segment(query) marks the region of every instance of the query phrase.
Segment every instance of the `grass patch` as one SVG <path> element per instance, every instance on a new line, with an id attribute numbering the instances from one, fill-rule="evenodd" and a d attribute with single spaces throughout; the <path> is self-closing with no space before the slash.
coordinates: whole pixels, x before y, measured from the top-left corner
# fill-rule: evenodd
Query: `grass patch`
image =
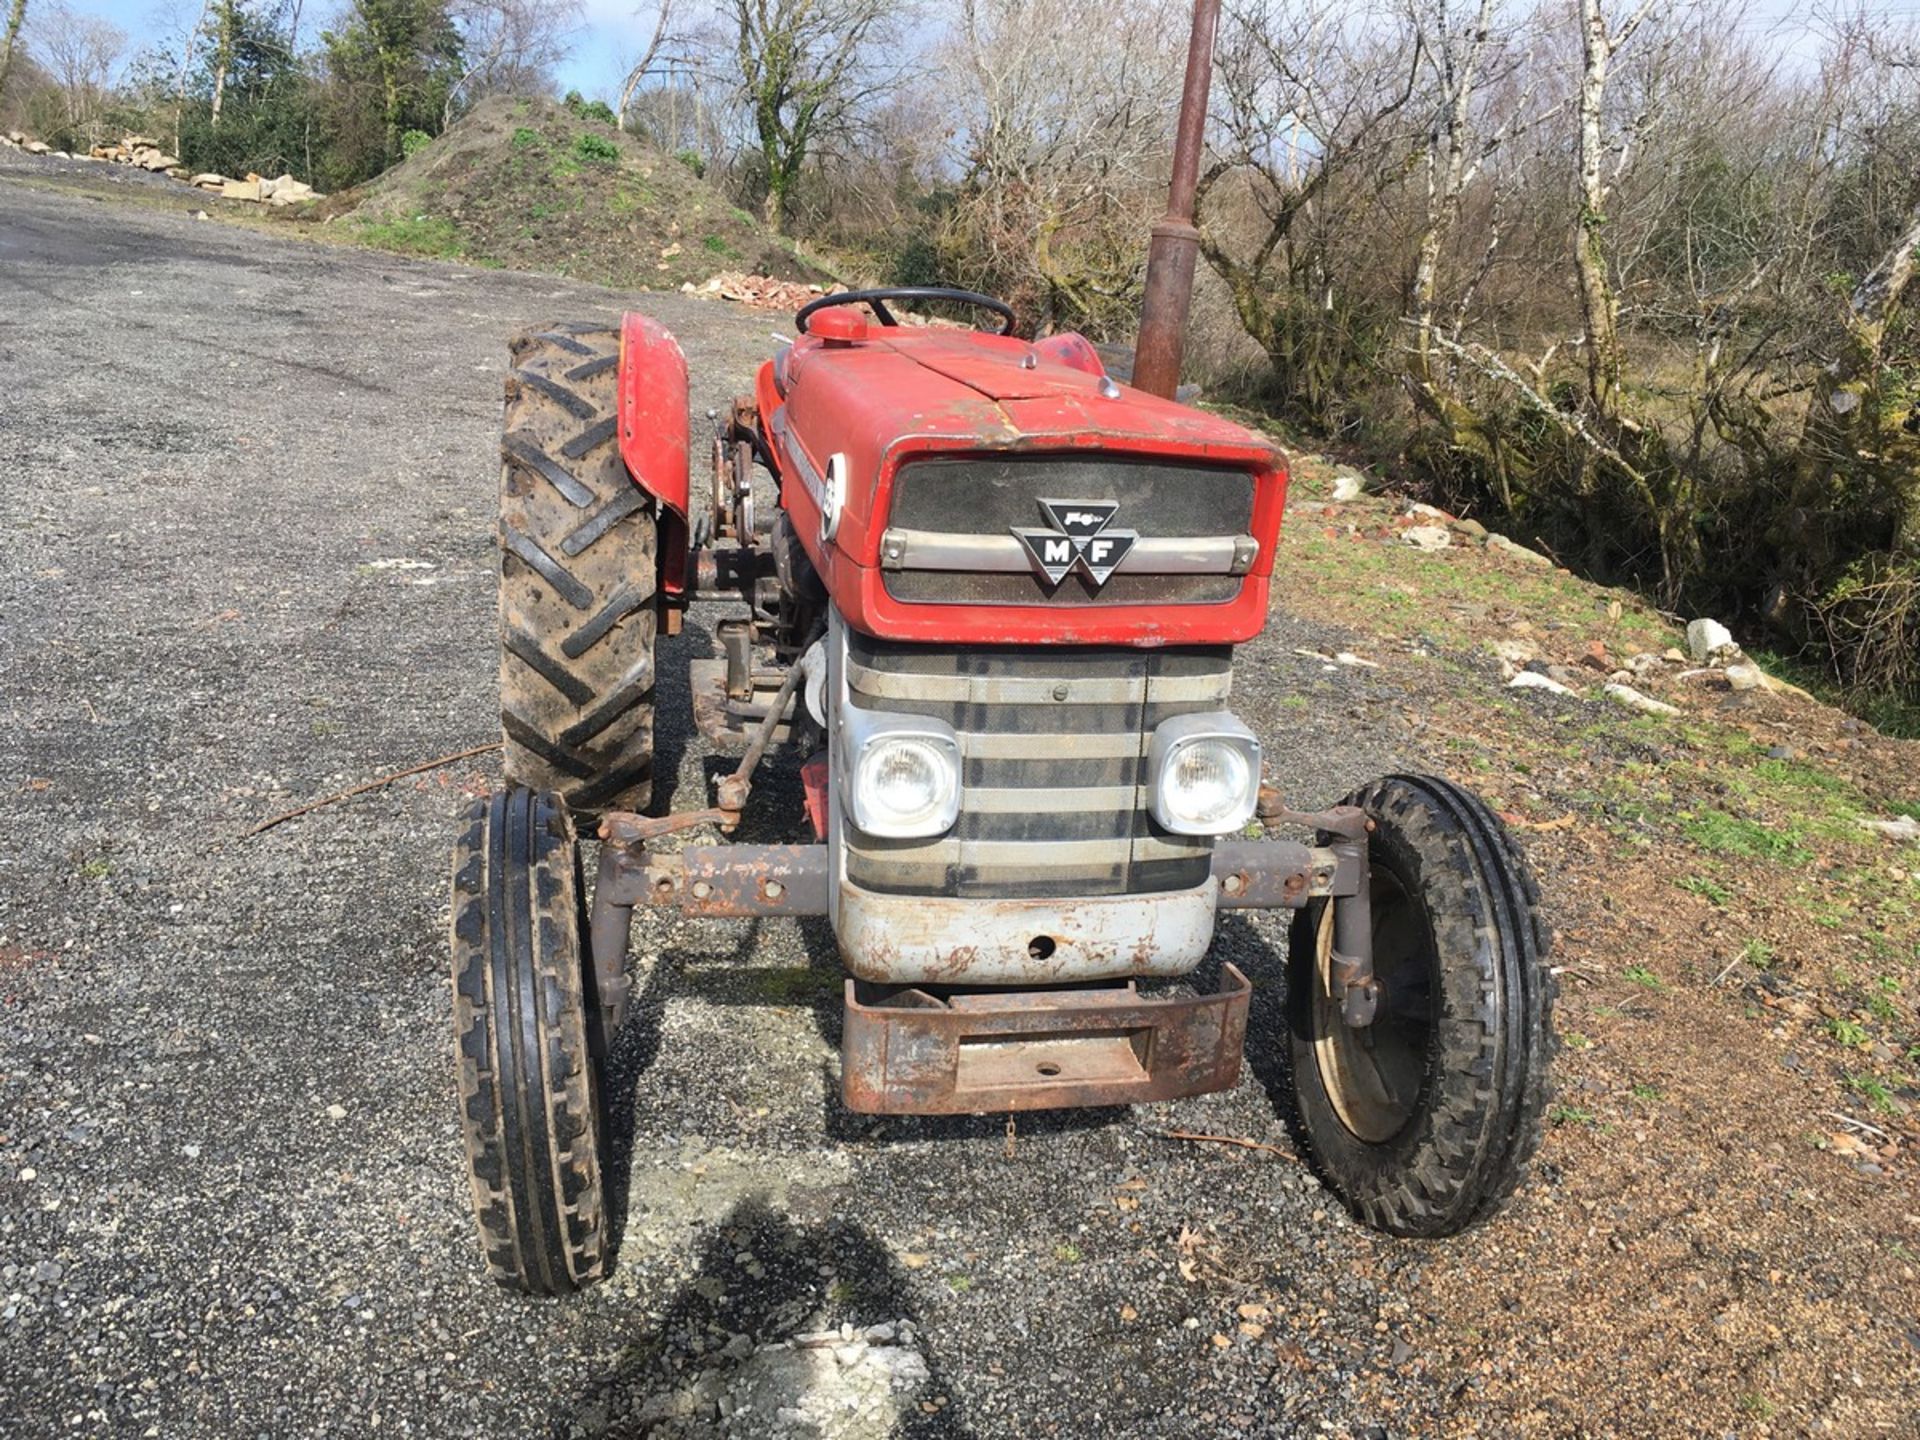
<path id="1" fill-rule="evenodd" d="M 1811 852 L 1800 846 L 1798 830 L 1777 831 L 1757 822 L 1720 811 L 1711 811 L 1686 818 L 1683 823 L 1684 832 L 1693 843 L 1708 851 L 1789 865 L 1802 865 L 1813 858 Z"/>
<path id="2" fill-rule="evenodd" d="M 1826 1025 L 1827 1032 L 1838 1043 L 1847 1048 L 1858 1048 L 1867 1044 L 1869 1039 L 1868 1033 L 1862 1025 L 1852 1020 L 1841 1018 L 1836 1018 L 1828 1021 Z"/>
<path id="3" fill-rule="evenodd" d="M 1730 892 L 1723 886 L 1705 876 L 1688 876 L 1676 882 L 1677 886 L 1682 890 L 1708 900 L 1717 907 L 1725 908 L 1731 898 Z"/>
<path id="4" fill-rule="evenodd" d="M 1555 1126 L 1574 1124 L 1593 1126 L 1596 1117 L 1593 1112 L 1582 1108 L 1559 1104 L 1550 1107 L 1547 1114 L 1548 1121 Z"/>
<path id="5" fill-rule="evenodd" d="M 1639 965 L 1628 966 L 1622 973 L 1624 978 L 1633 983 L 1654 991 L 1664 991 L 1667 987 L 1665 983 L 1647 967 Z"/>
<path id="6" fill-rule="evenodd" d="M 583 132 L 575 136 L 571 149 L 572 155 L 582 163 L 608 166 L 617 164 L 620 158 L 620 150 L 616 143 L 602 136 L 588 132 Z"/>
<path id="7" fill-rule="evenodd" d="M 520 150 L 526 150 L 539 146 L 542 142 L 542 138 L 537 130 L 527 127 L 517 127 L 512 135 L 511 142 L 513 148 Z"/>
<path id="8" fill-rule="evenodd" d="M 454 223 L 440 216 L 415 215 L 387 221 L 362 222 L 357 228 L 357 239 L 369 246 L 408 254 L 450 259 L 462 257 L 465 246 L 461 235 Z"/>
<path id="9" fill-rule="evenodd" d="M 1895 1114 L 1896 1110 L 1891 1093 L 1880 1080 L 1868 1074 L 1847 1074 L 1846 1081 L 1848 1087 L 1867 1100 L 1874 1111 L 1884 1114 Z"/>

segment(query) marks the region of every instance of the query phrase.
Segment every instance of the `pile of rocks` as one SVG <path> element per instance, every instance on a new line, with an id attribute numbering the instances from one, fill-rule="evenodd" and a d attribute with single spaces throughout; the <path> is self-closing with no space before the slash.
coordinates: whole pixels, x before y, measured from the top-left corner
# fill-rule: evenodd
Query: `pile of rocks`
<path id="1" fill-rule="evenodd" d="M 152 137 L 130 134 L 117 143 L 93 146 L 85 156 L 57 150 L 16 130 L 0 134 L 0 145 L 55 159 L 73 159 L 129 165 L 154 173 L 166 175 L 223 198 L 280 206 L 326 197 L 287 173 L 275 179 L 250 173 L 242 180 L 211 172 L 189 175 L 177 157 L 166 153 Z"/>
<path id="2" fill-rule="evenodd" d="M 119 143 L 92 146 L 86 158 L 114 163 L 130 164 L 154 173 L 174 173 L 179 179 L 180 160 L 164 151 L 154 138 L 141 135 L 128 135 Z"/>
<path id="3" fill-rule="evenodd" d="M 277 178 L 263 177 L 251 171 L 244 179 L 233 179 L 215 172 L 208 172 L 190 176 L 189 184 L 228 199 L 283 206 L 310 200 L 325 199 L 324 195 L 286 173 Z"/>

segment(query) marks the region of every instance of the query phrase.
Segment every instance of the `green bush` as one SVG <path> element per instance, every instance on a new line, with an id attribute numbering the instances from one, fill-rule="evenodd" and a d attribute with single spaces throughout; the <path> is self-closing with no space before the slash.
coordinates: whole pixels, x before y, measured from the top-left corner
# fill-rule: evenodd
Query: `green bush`
<path id="1" fill-rule="evenodd" d="M 698 178 L 705 178 L 706 164 L 704 158 L 696 151 L 689 149 L 683 149 L 675 153 L 675 158 Z"/>
<path id="2" fill-rule="evenodd" d="M 603 100 L 586 101 L 577 90 L 568 92 L 562 102 L 572 114 L 581 118 L 595 120 L 608 125 L 617 127 L 618 121 L 615 112 Z"/>
<path id="3" fill-rule="evenodd" d="M 510 142 L 514 148 L 523 150 L 533 148 L 540 143 L 541 137 L 538 131 L 527 127 L 517 127 Z"/>
<path id="4" fill-rule="evenodd" d="M 423 130 L 409 129 L 402 135 L 402 158 L 410 158 L 431 143 L 433 137 Z"/>
<path id="5" fill-rule="evenodd" d="M 936 286 L 942 284 L 942 265 L 939 250 L 925 234 L 914 234 L 907 237 L 894 251 L 888 267 L 890 283 L 903 286 Z"/>
<path id="6" fill-rule="evenodd" d="M 572 147 L 573 156 L 582 162 L 606 165 L 616 164 L 620 157 L 619 147 L 612 140 L 584 131 L 575 137 Z"/>

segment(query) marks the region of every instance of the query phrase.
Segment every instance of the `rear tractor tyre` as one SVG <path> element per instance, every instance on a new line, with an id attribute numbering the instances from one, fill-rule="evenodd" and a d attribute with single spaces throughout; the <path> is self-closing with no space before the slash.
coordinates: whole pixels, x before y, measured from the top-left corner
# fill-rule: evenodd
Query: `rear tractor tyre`
<path id="1" fill-rule="evenodd" d="M 577 844 L 568 812 L 553 796 L 514 786 L 475 804 L 453 856 L 451 938 L 459 1102 L 480 1240 L 490 1273 L 506 1287 L 537 1295 L 569 1294 L 602 1277 L 608 1260 L 608 1222 L 603 1176 L 601 1078 L 594 1029 L 598 1022 L 591 970 L 582 943 L 582 888 Z"/>
<path id="2" fill-rule="evenodd" d="M 639 810 L 650 800 L 652 775 L 657 571 L 656 519 L 652 498 L 628 475 L 615 431 L 620 332 L 602 325 L 555 325 L 514 339 L 506 388 L 500 505 L 500 705 L 507 781 L 560 794 L 574 815 L 584 820 L 610 809 Z"/>
<path id="3" fill-rule="evenodd" d="M 1494 1213 L 1513 1191 L 1538 1144 L 1554 1042 L 1550 1014 L 1556 985 L 1546 963 L 1550 935 L 1538 913 L 1538 890 L 1524 858 L 1482 801 L 1437 777 L 1391 776 L 1348 797 L 1375 822 L 1369 841 L 1374 974 L 1381 987 L 1375 1019 L 1368 1027 L 1348 1027 L 1332 977 L 1332 903 L 1318 900 L 1296 915 L 1291 937 L 1287 1004 L 1296 1129 L 1314 1167 L 1361 1221 L 1391 1234 L 1426 1237 L 1454 1235 Z"/>

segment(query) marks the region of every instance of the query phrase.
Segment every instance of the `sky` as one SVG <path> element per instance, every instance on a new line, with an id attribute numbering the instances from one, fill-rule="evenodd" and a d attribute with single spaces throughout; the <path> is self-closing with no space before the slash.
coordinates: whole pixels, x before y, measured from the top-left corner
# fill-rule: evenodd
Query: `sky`
<path id="1" fill-rule="evenodd" d="M 561 90 L 577 89 L 589 98 L 613 99 L 630 57 L 642 49 L 651 33 L 654 9 L 643 0 L 585 0 L 569 57 L 557 71 Z M 1751 0 L 1734 26 L 1777 48 L 1784 59 L 1811 59 L 1818 49 L 1819 13 L 1835 5 L 1851 6 L 1857 0 Z M 132 36 L 134 50 L 156 42 L 175 43 L 184 20 L 199 12 L 199 0 L 65 0 L 73 10 L 104 16 Z M 302 37 L 316 35 L 342 6 L 341 0 L 303 0 Z M 1920 0 L 1858 0 L 1869 12 L 1920 24 Z M 930 0 L 936 8 L 943 0 Z"/>

